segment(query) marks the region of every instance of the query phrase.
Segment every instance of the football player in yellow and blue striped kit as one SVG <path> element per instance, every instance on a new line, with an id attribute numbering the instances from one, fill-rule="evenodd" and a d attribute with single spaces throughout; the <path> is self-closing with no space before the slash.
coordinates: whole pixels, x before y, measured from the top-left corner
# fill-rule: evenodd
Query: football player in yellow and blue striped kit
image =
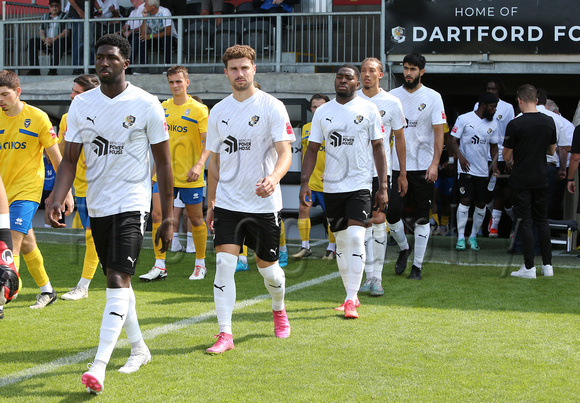
<path id="1" fill-rule="evenodd" d="M 175 65 L 167 71 L 168 84 L 174 98 L 162 102 L 168 127 L 172 168 L 174 179 L 174 192 L 183 202 L 192 225 L 192 235 L 196 252 L 196 258 L 194 270 L 189 280 L 199 280 L 204 278 L 207 271 L 205 264 L 205 258 L 207 238 L 207 229 L 203 214 L 203 189 L 205 185 L 204 174 L 205 163 L 210 154 L 205 145 L 207 128 L 208 108 L 187 94 L 187 88 L 190 84 L 187 68 Z M 158 246 L 154 244 L 154 251 L 156 260 L 152 269 L 146 274 L 138 277 L 145 281 L 161 280 L 167 276 L 165 263 L 166 253 L 161 253 Z M 152 220 L 153 240 L 161 222 L 161 214 L 159 198 L 155 184 L 153 190 L 153 207 L 151 215 Z"/>
<path id="2" fill-rule="evenodd" d="M 16 268 L 20 269 L 20 256 L 22 255 L 30 273 L 41 290 L 36 302 L 31 308 L 39 309 L 53 303 L 57 297 L 46 272 L 42 255 L 37 246 L 32 226 L 32 221 L 40 203 L 44 180 L 43 150 L 46 150 L 56 171 L 61 161 L 61 155 L 57 143 L 57 136 L 46 113 L 21 101 L 20 97 L 21 91 L 19 78 L 14 72 L 3 69 L 0 73 L 0 107 L 4 113 L 0 113 L 0 173 L 6 189 L 10 213 L 10 227 L 12 235 L 14 260 Z M 65 201 L 69 214 L 73 209 L 72 195 L 69 191 Z"/>

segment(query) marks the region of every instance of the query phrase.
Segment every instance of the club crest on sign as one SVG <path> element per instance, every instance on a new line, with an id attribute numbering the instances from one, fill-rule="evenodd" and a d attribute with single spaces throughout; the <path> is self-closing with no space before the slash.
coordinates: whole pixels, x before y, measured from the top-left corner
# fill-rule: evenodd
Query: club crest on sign
<path id="1" fill-rule="evenodd" d="M 391 29 L 391 31 L 392 37 L 391 35 L 391 40 L 396 43 L 403 43 L 406 39 L 405 32 L 405 28 L 401 27 L 402 26 L 398 26 Z"/>

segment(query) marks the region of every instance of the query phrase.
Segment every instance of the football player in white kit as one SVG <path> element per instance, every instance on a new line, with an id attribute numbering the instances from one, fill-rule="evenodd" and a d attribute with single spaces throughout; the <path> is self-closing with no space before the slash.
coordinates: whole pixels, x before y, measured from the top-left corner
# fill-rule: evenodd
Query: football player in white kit
<path id="1" fill-rule="evenodd" d="M 373 209 L 384 210 L 388 199 L 387 165 L 383 142 L 383 131 L 380 114 L 376 105 L 357 96 L 357 90 L 360 85 L 360 71 L 354 66 L 346 64 L 339 68 L 335 78 L 336 98 L 319 107 L 313 118 L 308 148 L 305 154 L 302 165 L 300 199 L 302 204 L 309 205 L 311 198 L 311 190 L 308 184 L 317 159 L 317 151 L 324 140 L 326 155 L 323 188 L 327 216 L 331 230 L 335 233 L 337 248 L 336 254 L 338 266 L 346 292 L 346 300 L 335 310 L 344 311 L 345 318 L 358 318 L 359 314 L 356 309 L 360 305 L 358 294 L 362 278 L 365 259 L 364 235 Z M 371 202 L 372 172 L 373 158 L 378 174 L 378 189 L 376 193 L 374 207 Z"/>
<path id="2" fill-rule="evenodd" d="M 403 64 L 404 84 L 389 92 L 400 100 L 407 123 L 405 130 L 407 182 L 409 190 L 412 196 L 415 220 L 414 236 L 415 236 L 414 259 L 411 272 L 408 278 L 418 280 L 422 278 L 422 265 L 430 233 L 429 216 L 434 190 L 434 184 L 438 176 L 439 163 L 444 141 L 444 126 L 446 122 L 444 107 L 440 94 L 422 84 L 421 79 L 425 71 L 426 60 L 420 53 L 416 52 L 404 57 Z M 395 265 L 395 272 L 400 275 L 405 271 L 411 247 L 407 240 L 401 216 L 404 203 L 403 197 L 397 192 L 391 192 L 387 216 L 387 221 L 392 235 L 401 250 Z M 396 148 L 393 148 L 393 183 L 397 183 L 400 171 Z"/>
<path id="3" fill-rule="evenodd" d="M 394 146 L 397 150 L 400 169 L 398 183 L 394 184 L 396 190 L 402 197 L 406 194 L 408 185 L 406 175 L 406 154 L 404 134 L 405 119 L 400 101 L 395 97 L 381 88 L 379 84 L 381 79 L 384 75 L 382 62 L 375 58 L 366 58 L 361 64 L 362 88 L 356 93 L 362 98 L 373 102 L 379 109 L 384 130 L 383 143 L 386 155 L 388 173 L 390 177 L 392 170 L 392 155 L 390 142 L 391 130 L 394 135 Z M 370 222 L 372 226 L 367 227 L 365 236 L 366 252 L 366 259 L 365 268 L 366 278 L 358 293 L 368 293 L 372 296 L 379 297 L 384 294 L 382 283 L 382 272 L 387 243 L 386 211 L 379 211 L 373 210 Z M 376 169 L 373 164 L 373 197 L 378 189 L 378 179 Z"/>
<path id="4" fill-rule="evenodd" d="M 131 286 L 131 280 L 141 248 L 151 200 L 151 178 L 150 149 L 155 162 L 163 220 L 157 234 L 157 241 L 161 241 L 163 251 L 170 247 L 173 228 L 172 204 L 173 196 L 173 185 L 167 127 L 163 109 L 157 98 L 125 80 L 125 71 L 128 67 L 131 50 L 129 42 L 120 35 L 110 34 L 102 37 L 95 43 L 95 67 L 102 86 L 77 95 L 71 105 L 68 116 L 64 158 L 57 175 L 50 217 L 53 227 L 61 227 L 58 221 L 64 210 L 62 203 L 73 182 L 80 152 L 84 147 L 87 170 L 87 205 L 96 249 L 104 272 L 107 278 L 106 301 L 100 332 L 99 346 L 92 366 L 81 378 L 89 393 L 99 393 L 103 390 L 106 368 L 120 333 L 124 329 L 131 344 L 131 355 L 119 372 L 132 373 L 151 360 L 151 354 L 143 339 L 137 317 L 135 295 Z"/>
<path id="5" fill-rule="evenodd" d="M 214 241 L 216 252 L 216 273 L 214 283 L 214 299 L 219 328 L 219 334 L 214 345 L 205 351 L 209 354 L 219 354 L 234 348 L 232 328 L 232 314 L 236 296 L 234 276 L 241 247 L 245 244 L 254 251 L 258 269 L 272 298 L 272 306 L 276 337 L 287 338 L 291 331 L 285 308 L 285 273 L 278 264 L 282 199 L 279 182 L 289 169 L 292 156 L 290 144 L 295 138 L 288 114 L 282 102 L 260 90 L 253 85 L 256 70 L 254 49 L 246 45 L 236 45 L 227 49 L 222 58 L 225 65 L 224 72 L 234 92 L 213 107 L 208 118 L 207 149 L 211 151 L 208 174 L 208 207 L 206 221 L 215 234 Z"/>
<path id="6" fill-rule="evenodd" d="M 468 239 L 469 245 L 472 250 L 479 250 L 477 235 L 485 217 L 486 210 L 485 206 L 490 197 L 488 189 L 490 170 L 487 156 L 491 155 L 491 169 L 494 174 L 499 174 L 497 167 L 499 137 L 497 127 L 497 123 L 494 117 L 498 103 L 498 98 L 489 91 L 480 96 L 477 110 L 460 115 L 457 119 L 451 133 L 453 150 L 458 159 L 458 184 L 460 196 L 460 201 L 457 211 L 457 220 L 458 240 L 456 246 L 456 250 L 466 250 L 466 245 L 464 232 L 468 219 L 469 211 L 472 201 L 475 205 L 472 221 L 471 234 Z"/>

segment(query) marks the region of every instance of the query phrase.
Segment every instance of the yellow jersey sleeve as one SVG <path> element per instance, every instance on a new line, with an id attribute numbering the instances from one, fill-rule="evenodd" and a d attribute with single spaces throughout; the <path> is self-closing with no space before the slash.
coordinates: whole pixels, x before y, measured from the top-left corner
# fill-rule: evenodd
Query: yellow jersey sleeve
<path id="1" fill-rule="evenodd" d="M 188 101 L 182 105 L 175 105 L 173 99 L 168 100 L 162 103 L 165 113 L 170 138 L 169 141 L 174 182 L 174 187 L 189 188 L 198 188 L 203 187 L 205 183 L 202 171 L 197 181 L 193 182 L 187 182 L 187 174 L 199 159 L 205 146 L 202 134 L 207 132 L 207 128 L 208 110 L 207 106 L 200 103 L 189 97 Z"/>
<path id="2" fill-rule="evenodd" d="M 325 166 L 325 141 L 323 141 L 318 150 L 316 164 L 314 168 L 313 172 L 309 180 L 309 186 L 312 191 L 323 192 L 323 178 Z M 307 123 L 302 130 L 302 137 L 301 141 L 302 147 L 302 158 L 304 158 L 304 155 L 309 143 L 309 138 L 311 127 L 311 123 Z"/>
<path id="3" fill-rule="evenodd" d="M 27 200 L 39 203 L 41 198 L 44 180 L 44 173 L 43 150 L 57 143 L 57 136 L 46 113 L 37 108 L 24 104 L 23 110 L 16 117 L 9 117 L 4 113 L 0 113 L 0 175 L 4 183 L 9 203 L 18 200 Z"/>

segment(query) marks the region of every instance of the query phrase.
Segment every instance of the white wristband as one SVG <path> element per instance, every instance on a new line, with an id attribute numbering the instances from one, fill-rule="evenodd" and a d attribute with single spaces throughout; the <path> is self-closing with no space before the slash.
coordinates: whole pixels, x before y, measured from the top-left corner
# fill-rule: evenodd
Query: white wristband
<path id="1" fill-rule="evenodd" d="M 0 229 L 10 229 L 10 217 L 9 213 L 4 213 L 6 214 L 0 214 Z"/>
<path id="2" fill-rule="evenodd" d="M 453 164 L 455 161 L 454 157 L 448 157 L 448 162 L 449 164 Z"/>

